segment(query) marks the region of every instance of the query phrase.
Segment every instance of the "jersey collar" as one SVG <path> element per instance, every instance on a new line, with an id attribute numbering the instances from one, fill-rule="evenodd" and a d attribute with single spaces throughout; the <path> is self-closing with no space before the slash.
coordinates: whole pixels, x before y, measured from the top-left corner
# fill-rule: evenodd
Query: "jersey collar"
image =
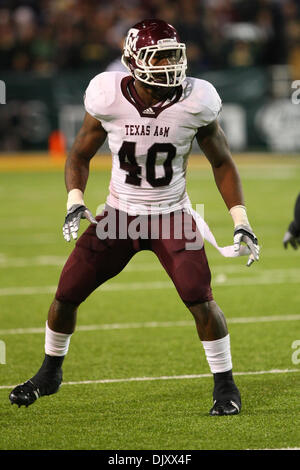
<path id="1" fill-rule="evenodd" d="M 153 106 L 147 108 L 140 98 L 135 89 L 134 84 L 134 80 L 132 76 L 127 76 L 122 79 L 121 84 L 121 90 L 124 97 L 136 108 L 139 113 L 141 117 L 153 118 L 157 118 L 160 113 L 169 107 L 178 102 L 182 94 L 182 86 L 177 87 L 176 91 L 170 101 L 168 100 L 163 101 Z"/>

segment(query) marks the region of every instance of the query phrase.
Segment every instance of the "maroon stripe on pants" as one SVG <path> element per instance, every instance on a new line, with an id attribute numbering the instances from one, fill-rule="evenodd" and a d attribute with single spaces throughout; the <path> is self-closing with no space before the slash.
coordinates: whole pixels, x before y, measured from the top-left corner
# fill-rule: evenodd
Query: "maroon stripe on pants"
<path id="1" fill-rule="evenodd" d="M 203 240 L 197 227 L 194 218 L 190 214 L 175 212 L 170 215 L 170 239 L 151 240 L 151 248 L 172 280 L 183 302 L 187 305 L 191 305 L 208 301 L 213 300 L 211 285 L 211 273 L 208 264 L 203 244 Z M 174 236 L 181 224 L 182 237 L 177 240 Z M 192 244 L 196 241 L 196 232 L 197 238 L 200 242 Z M 198 249 L 186 249 L 191 246 Z M 174 229 L 176 223 L 177 225 L 177 230 Z"/>

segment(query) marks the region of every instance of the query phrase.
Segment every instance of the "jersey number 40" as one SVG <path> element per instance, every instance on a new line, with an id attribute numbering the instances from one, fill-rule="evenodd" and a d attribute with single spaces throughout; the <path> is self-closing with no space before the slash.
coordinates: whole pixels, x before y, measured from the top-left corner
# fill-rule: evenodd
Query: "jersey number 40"
<path id="1" fill-rule="evenodd" d="M 171 182 L 173 174 L 172 161 L 176 155 L 176 147 L 170 143 L 154 143 L 149 149 L 147 153 L 146 166 L 146 181 L 153 187 L 167 186 Z M 125 182 L 137 186 L 141 185 L 141 168 L 136 161 L 135 154 L 136 143 L 124 141 L 120 149 L 118 154 L 120 162 L 120 168 L 127 172 Z M 166 153 L 167 156 L 163 164 L 165 176 L 156 178 L 155 171 L 156 158 L 158 153 Z"/>

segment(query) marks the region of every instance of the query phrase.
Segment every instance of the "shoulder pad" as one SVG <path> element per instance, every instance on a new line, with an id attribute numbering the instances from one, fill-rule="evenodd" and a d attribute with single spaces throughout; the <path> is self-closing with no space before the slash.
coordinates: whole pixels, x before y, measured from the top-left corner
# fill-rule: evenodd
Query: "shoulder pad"
<path id="1" fill-rule="evenodd" d="M 84 94 L 84 104 L 86 111 L 94 117 L 98 119 L 104 118 L 111 113 L 110 107 L 115 103 L 118 98 L 118 93 L 120 89 L 120 83 L 123 77 L 129 74 L 120 72 L 115 72 L 104 72 L 97 75 L 91 80 Z"/>
<path id="2" fill-rule="evenodd" d="M 189 77 L 186 79 L 186 85 L 184 88 L 183 96 L 184 102 L 188 112 L 199 117 L 199 127 L 208 124 L 216 119 L 220 112 L 222 107 L 222 102 L 220 97 L 214 86 L 209 82 L 205 80 Z"/>

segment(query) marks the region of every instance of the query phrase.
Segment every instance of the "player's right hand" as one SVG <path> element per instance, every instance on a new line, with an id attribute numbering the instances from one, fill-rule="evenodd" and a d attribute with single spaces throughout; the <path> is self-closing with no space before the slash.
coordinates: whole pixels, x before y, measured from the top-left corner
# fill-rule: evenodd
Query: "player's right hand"
<path id="1" fill-rule="evenodd" d="M 285 249 L 287 249 L 289 244 L 296 250 L 297 248 L 298 250 L 298 245 L 300 245 L 300 236 L 296 236 L 292 234 L 289 230 L 287 230 L 284 236 L 283 241 L 283 245 Z"/>
<path id="2" fill-rule="evenodd" d="M 69 242 L 71 239 L 71 235 L 74 240 L 77 239 L 78 232 L 80 225 L 80 219 L 86 219 L 93 224 L 97 224 L 97 221 L 89 210 L 83 205 L 78 204 L 74 204 L 68 209 L 67 213 L 63 227 L 63 235 L 65 240 Z"/>

